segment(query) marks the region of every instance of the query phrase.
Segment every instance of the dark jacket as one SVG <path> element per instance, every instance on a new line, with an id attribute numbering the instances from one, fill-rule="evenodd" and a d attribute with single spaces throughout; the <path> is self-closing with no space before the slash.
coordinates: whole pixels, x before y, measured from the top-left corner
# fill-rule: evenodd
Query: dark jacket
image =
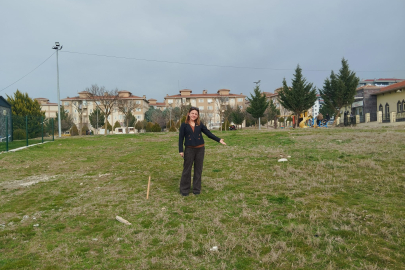
<path id="1" fill-rule="evenodd" d="M 191 127 L 189 124 L 183 123 L 181 124 L 179 135 L 179 153 L 184 152 L 183 149 L 183 140 L 185 146 L 197 146 L 205 143 L 201 133 L 202 132 L 207 136 L 213 140 L 219 142 L 221 139 L 212 134 L 207 128 L 206 126 L 201 123 L 198 125 L 196 124 L 193 132 Z"/>

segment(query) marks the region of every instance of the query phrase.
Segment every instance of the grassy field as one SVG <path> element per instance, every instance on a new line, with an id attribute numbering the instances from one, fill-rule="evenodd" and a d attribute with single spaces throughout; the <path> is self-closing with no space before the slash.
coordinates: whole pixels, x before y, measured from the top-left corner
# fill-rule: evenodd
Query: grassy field
<path id="1" fill-rule="evenodd" d="M 405 130 L 403 126 L 390 128 L 382 127 L 375 129 L 348 128 L 264 131 L 243 130 L 215 134 L 225 139 L 227 147 L 206 138 L 206 152 L 202 182 L 202 195 L 183 197 L 177 194 L 183 161 L 178 154 L 177 134 L 149 134 L 100 136 L 65 138 L 17 152 L 0 154 L 0 269 L 24 268 L 29 269 L 405 269 L 405 172 L 404 168 Z M 146 191 L 149 174 L 152 178 L 150 198 L 146 201 Z M 125 225 L 115 220 L 117 214 L 133 224 Z M 289 156 L 288 162 L 278 163 L 279 158 Z M 209 251 L 214 246 L 218 246 L 218 251 Z"/>
<path id="2" fill-rule="evenodd" d="M 27 145 L 26 140 L 14 140 L 16 141 L 9 142 L 8 145 L 8 149 L 10 150 L 15 149 L 21 147 L 23 147 Z M 30 145 L 40 143 L 42 142 L 42 139 L 29 139 L 28 141 L 28 145 Z M 7 149 L 7 147 L 6 142 L 0 142 L 0 152 L 8 150 Z M 52 137 L 44 137 L 44 141 L 52 141 Z"/>

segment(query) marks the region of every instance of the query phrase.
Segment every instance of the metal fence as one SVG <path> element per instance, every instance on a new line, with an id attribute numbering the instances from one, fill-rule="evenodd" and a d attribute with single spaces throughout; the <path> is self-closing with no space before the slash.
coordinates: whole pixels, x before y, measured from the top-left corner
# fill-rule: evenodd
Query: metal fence
<path id="1" fill-rule="evenodd" d="M 390 121 L 390 114 L 388 113 L 389 114 L 384 114 L 383 112 L 382 117 L 382 122 L 385 123 L 389 123 Z"/>
<path id="2" fill-rule="evenodd" d="M 370 113 L 370 122 L 374 122 L 377 121 L 377 112 L 374 112 Z"/>
<path id="3" fill-rule="evenodd" d="M 360 123 L 365 123 L 365 116 L 364 115 L 360 115 L 359 119 L 360 117 Z"/>
<path id="4" fill-rule="evenodd" d="M 356 116 L 347 117 L 347 115 L 344 119 L 344 126 L 355 126 L 356 124 Z"/>
<path id="5" fill-rule="evenodd" d="M 54 141 L 55 127 L 54 122 L 55 122 L 53 118 L 47 119 L 41 116 L 17 116 L 13 115 L 12 117 L 0 117 L 0 151 L 8 151 L 12 149 L 39 143 L 42 143 L 46 141 Z"/>
<path id="6" fill-rule="evenodd" d="M 396 122 L 401 122 L 405 121 L 405 112 L 399 112 L 401 113 L 397 113 L 396 116 Z"/>

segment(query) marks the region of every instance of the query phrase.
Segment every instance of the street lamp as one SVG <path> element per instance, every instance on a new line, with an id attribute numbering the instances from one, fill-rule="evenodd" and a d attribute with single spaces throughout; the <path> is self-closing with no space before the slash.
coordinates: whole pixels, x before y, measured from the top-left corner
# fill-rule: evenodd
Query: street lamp
<path id="1" fill-rule="evenodd" d="M 58 59 L 58 51 L 62 49 L 63 46 L 58 42 L 55 42 L 55 46 L 51 48 L 55 50 L 56 50 L 57 69 L 57 90 L 58 108 L 58 129 L 59 139 L 61 136 L 61 121 L 60 104 L 60 97 L 59 80 L 59 76 Z"/>

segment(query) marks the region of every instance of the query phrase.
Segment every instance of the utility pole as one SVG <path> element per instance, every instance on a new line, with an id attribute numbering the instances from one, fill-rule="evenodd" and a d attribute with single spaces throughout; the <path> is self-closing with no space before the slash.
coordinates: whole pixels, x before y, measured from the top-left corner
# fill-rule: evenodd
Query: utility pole
<path id="1" fill-rule="evenodd" d="M 60 97 L 59 80 L 59 76 L 58 59 L 58 51 L 62 49 L 63 46 L 62 45 L 61 47 L 59 42 L 55 42 L 55 46 L 51 48 L 56 50 L 57 71 L 57 90 L 58 108 L 58 130 L 59 138 L 61 138 L 61 121 L 60 104 Z M 59 47 L 60 45 L 60 49 Z"/>

